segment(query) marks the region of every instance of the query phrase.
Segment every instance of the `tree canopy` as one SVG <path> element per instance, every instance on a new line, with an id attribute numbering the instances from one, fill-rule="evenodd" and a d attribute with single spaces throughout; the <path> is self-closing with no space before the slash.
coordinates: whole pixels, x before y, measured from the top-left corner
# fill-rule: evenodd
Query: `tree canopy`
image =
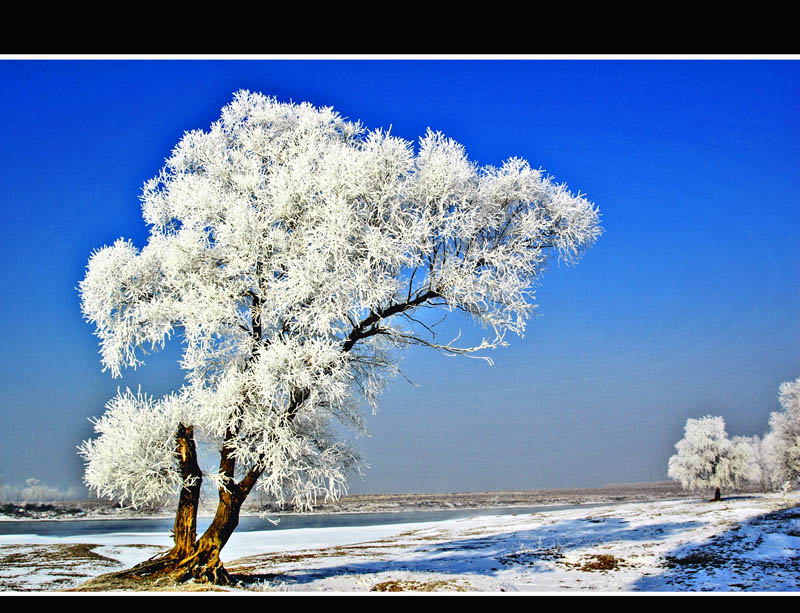
<path id="1" fill-rule="evenodd" d="M 779 402 L 781 406 L 781 410 L 772 413 L 770 417 L 770 436 L 774 438 L 774 460 L 779 478 L 792 484 L 800 477 L 800 378 L 782 383 L 779 389 Z"/>
<path id="2" fill-rule="evenodd" d="M 706 416 L 698 419 L 687 419 L 684 438 L 674 445 L 678 453 L 670 457 L 668 464 L 668 475 L 671 479 L 679 481 L 684 488 L 692 490 L 711 488 L 719 489 L 734 487 L 751 477 L 753 460 L 748 442 L 742 436 L 732 440 L 728 438 L 723 417 Z"/>
<path id="3" fill-rule="evenodd" d="M 87 483 L 99 493 L 139 505 L 207 478 L 223 491 L 246 495 L 257 485 L 273 499 L 308 508 L 319 495 L 340 495 L 358 455 L 334 435 L 336 422 L 361 430 L 364 407 L 375 406 L 382 387 L 397 370 L 397 358 L 408 345 L 423 345 L 445 353 L 487 357 L 486 351 L 506 344 L 509 333 L 521 335 L 535 308 L 535 287 L 548 262 L 557 259 L 573 263 L 601 234 L 596 205 L 521 159 L 511 158 L 499 167 L 476 165 L 460 144 L 431 129 L 415 144 L 379 129 L 370 131 L 328 108 L 281 102 L 260 94 L 240 90 L 209 129 L 186 132 L 157 176 L 145 184 L 141 196 L 142 214 L 151 234 L 142 248 L 123 238 L 92 253 L 80 290 L 82 310 L 99 339 L 103 367 L 116 377 L 177 334 L 184 347 L 180 365 L 186 372 L 184 387 L 161 399 L 121 390 L 96 422 L 97 437 L 82 444 Z M 482 341 L 471 344 L 439 340 L 423 310 L 466 313 L 486 331 Z M 189 468 L 187 456 L 176 459 L 176 431 L 182 445 L 195 439 L 221 453 L 220 468 Z"/>

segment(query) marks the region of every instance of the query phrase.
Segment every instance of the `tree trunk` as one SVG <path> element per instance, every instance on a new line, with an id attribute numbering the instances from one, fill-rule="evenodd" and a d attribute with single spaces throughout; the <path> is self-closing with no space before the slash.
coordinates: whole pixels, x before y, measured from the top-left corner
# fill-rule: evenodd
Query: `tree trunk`
<path id="1" fill-rule="evenodd" d="M 224 567 L 220 559 L 220 553 L 239 523 L 240 511 L 244 498 L 237 494 L 230 491 L 221 491 L 219 502 L 216 513 L 209 527 L 196 543 L 193 548 L 193 552 L 179 561 L 171 575 L 174 580 L 179 581 L 193 580 L 224 585 L 232 583 L 232 579 Z"/>
<path id="2" fill-rule="evenodd" d="M 239 522 L 241 508 L 263 470 L 254 466 L 238 484 L 231 478 L 224 488 L 218 489 L 219 500 L 215 516 L 204 534 L 193 545 L 191 553 L 180 560 L 170 574 L 171 578 L 177 581 L 193 580 L 221 585 L 230 585 L 233 581 L 220 560 L 221 551 L 237 527 Z M 233 476 L 234 461 L 223 447 L 221 465 L 223 474 Z"/>
<path id="3" fill-rule="evenodd" d="M 176 444 L 175 455 L 179 465 L 183 481 L 173 529 L 174 547 L 129 569 L 100 576 L 96 580 L 128 581 L 158 583 L 166 579 L 176 582 L 194 581 L 225 585 L 233 584 L 233 580 L 219 559 L 221 551 L 239 524 L 241 507 L 254 487 L 263 470 L 258 464 L 250 468 L 238 484 L 233 480 L 235 461 L 225 444 L 221 451 L 220 472 L 227 478 L 226 485 L 218 490 L 219 500 L 215 516 L 205 533 L 197 540 L 196 532 L 202 474 L 198 464 L 193 428 L 179 424 L 175 437 Z"/>
<path id="4" fill-rule="evenodd" d="M 721 500 L 721 495 L 720 488 L 716 486 L 714 497 L 709 501 L 714 502 L 722 501 Z"/>
<path id="5" fill-rule="evenodd" d="M 198 509 L 202 479 L 202 473 L 198 465 L 196 448 L 193 436 L 193 427 L 187 427 L 179 423 L 176 435 L 176 453 L 180 466 L 183 483 L 180 493 L 173 531 L 175 545 L 171 553 L 175 557 L 182 559 L 192 554 L 195 547 Z"/>
<path id="6" fill-rule="evenodd" d="M 194 534 L 196 522 L 185 521 L 187 508 L 180 504 L 175 522 L 176 527 L 175 546 L 168 551 L 147 560 L 127 570 L 107 574 L 101 577 L 108 579 L 141 581 L 159 583 L 166 579 L 178 583 L 190 581 L 220 585 L 230 585 L 235 582 L 221 563 L 220 552 L 238 525 L 241 507 L 246 495 L 236 494 L 224 489 L 220 494 L 220 498 L 215 516 L 210 526 L 198 540 L 190 539 L 190 534 Z M 241 490 L 236 485 L 232 484 L 234 490 Z M 189 496 L 184 497 L 182 492 L 181 501 Z"/>
<path id="7" fill-rule="evenodd" d="M 174 546 L 169 550 L 145 561 L 127 570 L 109 574 L 108 576 L 123 579 L 141 579 L 159 577 L 171 574 L 179 563 L 194 553 L 196 548 L 196 538 L 197 518 L 202 480 L 202 474 L 197 459 L 196 447 L 193 435 L 193 427 L 179 424 L 175 436 L 175 455 L 180 468 L 183 485 L 180 492 L 173 529 Z"/>

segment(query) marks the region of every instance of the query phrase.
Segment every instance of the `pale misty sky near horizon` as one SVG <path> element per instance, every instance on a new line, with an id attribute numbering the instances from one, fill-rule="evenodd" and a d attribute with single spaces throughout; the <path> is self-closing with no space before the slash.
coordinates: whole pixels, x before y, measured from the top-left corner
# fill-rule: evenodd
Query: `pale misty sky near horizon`
<path id="1" fill-rule="evenodd" d="M 492 352 L 493 367 L 480 360 L 450 358 L 419 349 L 409 352 L 400 364 L 407 378 L 394 380 L 383 395 L 378 413 L 367 420 L 371 437 L 356 440 L 369 468 L 350 481 L 352 493 L 474 491 L 574 487 L 666 479 L 666 464 L 689 416 L 723 415 L 730 435 L 763 434 L 782 382 L 800 377 L 800 126 L 800 64 L 795 60 L 243 60 L 1 60 L 0 65 L 2 140 L 3 281 L 0 290 L 0 472 L 1 484 L 22 485 L 30 477 L 62 489 L 81 486 L 82 464 L 75 447 L 92 435 L 91 423 L 120 386 L 160 396 L 181 383 L 176 343 L 119 380 L 101 372 L 97 340 L 81 317 L 77 289 L 91 251 L 124 236 L 141 248 L 148 237 L 137 200 L 143 183 L 157 173 L 184 130 L 207 129 L 236 90 L 249 89 L 289 101 L 332 107 L 344 116 L 415 142 L 430 127 L 460 142 L 475 163 L 498 165 L 511 156 L 523 157 L 599 205 L 604 233 L 575 267 L 553 266 L 542 278 L 537 293 L 538 314 L 523 338 L 511 338 L 509 347 Z M 467 321 L 453 320 L 449 332 L 480 335 Z"/>

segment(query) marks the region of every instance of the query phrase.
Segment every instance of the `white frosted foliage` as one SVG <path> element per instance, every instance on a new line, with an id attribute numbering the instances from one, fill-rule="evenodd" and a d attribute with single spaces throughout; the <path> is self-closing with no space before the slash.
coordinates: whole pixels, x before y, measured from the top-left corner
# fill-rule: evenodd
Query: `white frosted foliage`
<path id="1" fill-rule="evenodd" d="M 752 473 L 748 479 L 752 484 L 757 486 L 764 492 L 775 491 L 783 484 L 782 473 L 780 468 L 779 441 L 774 432 L 770 431 L 763 436 L 746 437 L 747 442 L 750 446 L 751 454 L 753 458 Z"/>
<path id="2" fill-rule="evenodd" d="M 770 417 L 770 434 L 773 438 L 776 469 L 779 476 L 782 480 L 794 483 L 800 478 L 800 378 L 793 381 L 782 383 L 779 389 L 779 402 L 781 406 L 781 410 L 772 413 Z"/>
<path id="3" fill-rule="evenodd" d="M 177 396 L 172 394 L 158 400 L 148 396 L 127 390 L 119 393 L 107 403 L 105 413 L 93 422 L 97 438 L 83 443 L 79 448 L 80 455 L 87 461 L 85 480 L 99 495 L 115 498 L 134 507 L 176 493 L 183 483 L 174 458 L 175 447 L 174 436 L 179 422 L 187 420 L 186 407 Z"/>
<path id="4" fill-rule="evenodd" d="M 374 406 L 404 347 L 418 344 L 447 353 L 488 357 L 485 351 L 505 345 L 508 332 L 521 335 L 534 309 L 534 289 L 546 264 L 556 258 L 573 263 L 601 234 L 597 207 L 517 157 L 498 167 L 481 167 L 469 160 L 463 146 L 431 130 L 416 144 L 344 119 L 331 109 L 284 102 L 241 90 L 208 130 L 186 132 L 157 176 L 145 184 L 141 197 L 144 220 L 151 227 L 148 242 L 140 248 L 122 239 L 93 253 L 80 287 L 82 311 L 99 338 L 102 366 L 115 376 L 141 362 L 145 354 L 177 336 L 184 346 L 181 364 L 187 376 L 180 394 L 182 424 L 193 427 L 196 438 L 236 459 L 237 475 L 206 474 L 222 488 L 251 471 L 259 473 L 259 484 L 272 498 L 308 507 L 319 496 L 336 496 L 344 491 L 347 472 L 356 465 L 356 454 L 334 436 L 335 423 L 360 430 L 362 404 Z M 83 445 L 88 483 L 98 491 L 140 502 L 177 485 L 174 451 L 175 416 L 164 403 L 122 393 L 98 423 L 98 438 Z M 420 316 L 419 310 L 464 311 L 486 330 L 485 339 L 472 345 L 440 341 Z"/>
<path id="5" fill-rule="evenodd" d="M 668 464 L 668 476 L 672 479 L 680 482 L 685 489 L 695 490 L 709 488 L 732 488 L 753 477 L 753 462 L 749 442 L 743 437 L 728 438 L 723 417 L 706 416 L 698 419 L 687 419 L 684 438 L 675 445 L 677 453 L 670 457 Z"/>

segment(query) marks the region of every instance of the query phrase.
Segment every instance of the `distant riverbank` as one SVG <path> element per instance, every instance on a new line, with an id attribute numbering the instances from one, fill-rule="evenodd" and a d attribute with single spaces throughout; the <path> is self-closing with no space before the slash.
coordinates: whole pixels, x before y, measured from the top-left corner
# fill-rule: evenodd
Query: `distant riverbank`
<path id="1" fill-rule="evenodd" d="M 337 501 L 318 505 L 313 511 L 301 514 L 348 514 L 397 513 L 423 511 L 443 511 L 463 509 L 489 509 L 570 505 L 660 500 L 698 496 L 686 492 L 674 481 L 648 483 L 612 484 L 596 488 L 571 488 L 486 492 L 368 494 L 347 495 Z M 170 506 L 134 509 L 121 507 L 113 501 L 89 499 L 44 503 L 0 503 L 0 521 L 31 520 L 118 519 L 150 519 L 171 518 L 173 510 Z M 277 509 L 254 499 L 243 511 L 242 516 L 268 515 L 272 518 L 299 514 L 291 509 Z M 213 503 L 201 509 L 201 516 L 213 515 L 214 509 Z"/>
<path id="2" fill-rule="evenodd" d="M 343 513 L 301 513 L 276 515 L 267 519 L 260 515 L 241 516 L 237 529 L 237 533 L 283 530 L 300 530 L 322 528 L 345 528 L 438 522 L 492 515 L 514 515 L 558 511 L 577 508 L 589 508 L 600 505 L 543 505 L 531 507 L 477 508 L 438 510 L 409 510 L 389 512 Z M 70 518 L 0 521 L 0 543 L 14 542 L 14 537 L 21 537 L 21 543 L 34 536 L 37 541 L 82 537 L 93 538 L 103 535 L 147 535 L 163 534 L 167 540 L 173 526 L 173 517 L 164 516 L 148 518 L 105 517 L 101 518 Z M 198 531 L 203 532 L 211 521 L 211 515 L 198 518 Z"/>

